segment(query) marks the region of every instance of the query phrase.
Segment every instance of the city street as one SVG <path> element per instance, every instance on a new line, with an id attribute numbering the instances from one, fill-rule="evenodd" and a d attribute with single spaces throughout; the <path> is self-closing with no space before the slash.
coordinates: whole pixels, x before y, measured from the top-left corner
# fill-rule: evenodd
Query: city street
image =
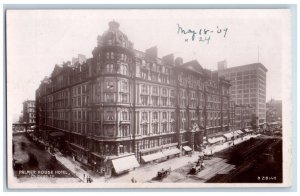
<path id="1" fill-rule="evenodd" d="M 63 165 L 54 159 L 53 156 L 42 148 L 31 141 L 26 137 L 25 133 L 20 134 L 16 134 L 13 136 L 14 154 L 14 160 L 15 164 L 14 171 L 16 177 L 21 181 L 31 182 L 40 181 L 40 180 L 45 181 L 49 180 L 50 181 L 77 182 L 80 180 Z"/>
<path id="2" fill-rule="evenodd" d="M 281 153 L 274 149 L 274 159 L 270 158 L 263 150 L 273 148 L 277 149 L 281 142 L 278 138 L 266 137 L 259 135 L 249 135 L 239 138 L 234 141 L 235 145 L 231 142 L 227 142 L 206 148 L 205 151 L 214 153 L 212 159 L 204 160 L 204 168 L 198 173 L 194 175 L 189 174 L 192 167 L 199 158 L 200 153 L 196 151 L 190 156 L 186 155 L 173 158 L 163 162 L 143 165 L 130 172 L 117 176 L 106 178 L 84 167 L 78 162 L 69 157 L 64 156 L 59 152 L 55 152 L 56 162 L 51 158 L 51 154 L 46 151 L 42 150 L 28 139 L 24 134 L 14 136 L 15 151 L 14 158 L 16 162 L 23 163 L 23 170 L 58 171 L 69 171 L 56 176 L 47 180 L 54 180 L 54 177 L 63 182 L 86 182 L 86 177 L 90 176 L 94 183 L 130 183 L 133 178 L 139 183 L 143 183 L 148 182 L 152 183 L 187 182 L 195 183 L 214 182 L 240 182 L 244 179 L 256 182 L 258 177 L 270 176 L 270 171 L 264 172 L 268 166 L 272 171 L 276 170 L 277 174 L 281 171 L 278 165 L 271 164 L 273 159 L 278 160 Z M 156 178 L 157 172 L 163 169 L 168 169 L 169 167 L 171 170 L 170 174 L 161 179 Z M 29 177 L 25 175 L 19 175 L 20 171 L 14 171 L 21 177 Z M 38 181 L 39 178 L 31 178 L 31 181 Z M 278 181 L 282 176 L 278 175 L 276 177 Z M 262 162 L 260 164 L 256 163 L 258 159 Z M 256 170 L 252 168 L 254 163 L 256 166 Z M 249 172 L 251 172 L 251 178 L 249 178 Z M 259 151 L 264 153 L 256 153 Z M 41 180 L 45 180 L 43 177 Z"/>
<path id="3" fill-rule="evenodd" d="M 195 182 L 204 182 L 218 174 L 226 174 L 236 167 L 226 163 L 226 159 L 222 158 L 216 157 L 210 160 L 205 160 L 204 162 L 206 166 L 204 170 L 199 173 L 196 177 L 194 176 L 188 175 L 188 171 L 193 163 L 197 161 L 200 153 L 196 151 L 190 156 L 185 155 L 178 158 L 177 157 L 163 162 L 144 165 L 142 165 L 134 170 L 127 173 L 121 175 L 108 178 L 101 176 L 92 171 L 82 167 L 80 163 L 74 160 L 70 157 L 66 157 L 62 156 L 59 152 L 55 153 L 57 159 L 80 178 L 84 181 L 83 176 L 91 176 L 93 180 L 93 183 L 101 183 L 105 182 L 114 183 L 126 183 L 130 182 L 133 177 L 138 183 L 145 182 L 184 182 L 188 181 Z M 232 146 L 232 142 L 225 142 L 225 143 L 207 148 L 206 151 L 215 153 L 223 150 L 228 148 Z M 156 180 L 157 172 L 163 168 L 171 168 L 172 171 L 170 175 L 165 178 L 161 180 Z M 247 141 L 251 138 L 261 136 L 259 135 L 248 135 L 243 137 L 243 139 L 240 138 L 235 140 L 235 145 Z"/>
<path id="4" fill-rule="evenodd" d="M 189 175 L 189 172 L 193 165 L 193 163 L 191 162 L 171 172 L 172 173 L 160 182 L 192 182 L 197 183 L 201 182 L 214 183 L 219 183 L 248 182 L 257 183 L 262 182 L 267 183 L 282 182 L 282 151 L 281 153 L 282 143 L 281 139 L 261 136 L 261 137 L 247 140 L 243 143 L 238 144 L 224 150 L 215 153 L 214 157 L 210 160 L 204 160 L 205 168 L 195 175 Z"/>

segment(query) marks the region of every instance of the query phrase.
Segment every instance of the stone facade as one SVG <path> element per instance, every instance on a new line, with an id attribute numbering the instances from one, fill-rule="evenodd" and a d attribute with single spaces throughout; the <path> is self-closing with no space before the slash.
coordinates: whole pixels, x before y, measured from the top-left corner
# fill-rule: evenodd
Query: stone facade
<path id="1" fill-rule="evenodd" d="M 63 132 L 65 145 L 80 162 L 92 165 L 96 168 L 110 167 L 109 161 L 122 157 L 134 155 L 139 162 L 144 162 L 143 157 L 167 150 L 182 149 L 183 146 L 189 146 L 194 150 L 199 150 L 205 134 L 208 138 L 210 134 L 229 131 L 231 125 L 229 101 L 229 81 L 219 78 L 217 74 L 205 69 L 196 60 L 184 63 L 180 57 L 175 59 L 172 54 L 159 58 L 156 47 L 150 48 L 144 52 L 133 49 L 133 43 L 129 41 L 126 35 L 119 30 L 119 24 L 113 21 L 109 23 L 109 28 L 103 35 L 98 37 L 98 42 L 92 53 L 93 57 L 81 63 L 77 62 L 73 65 L 69 61 L 61 66 L 56 65 L 51 76 L 44 79 L 36 92 L 37 108 L 37 126 L 46 135 L 51 132 Z"/>

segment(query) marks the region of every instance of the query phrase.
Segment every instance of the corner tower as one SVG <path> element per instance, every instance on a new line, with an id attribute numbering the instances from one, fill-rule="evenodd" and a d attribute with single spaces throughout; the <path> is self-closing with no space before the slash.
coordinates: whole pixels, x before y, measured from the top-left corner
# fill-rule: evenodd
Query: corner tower
<path id="1" fill-rule="evenodd" d="M 106 171 L 113 171 L 118 173 L 118 166 L 114 164 L 114 160 L 126 157 L 130 159 L 136 159 L 134 155 L 134 118 L 133 120 L 134 112 L 134 83 L 133 79 L 135 71 L 133 45 L 128 39 L 126 35 L 119 29 L 120 25 L 115 21 L 111 21 L 109 24 L 109 29 L 102 34 L 102 36 L 98 36 L 97 42 L 97 46 L 93 51 L 93 89 L 92 94 L 93 110 L 92 114 L 93 128 L 93 161 L 100 166 L 106 165 Z M 108 160 L 110 164 L 106 163 Z"/>

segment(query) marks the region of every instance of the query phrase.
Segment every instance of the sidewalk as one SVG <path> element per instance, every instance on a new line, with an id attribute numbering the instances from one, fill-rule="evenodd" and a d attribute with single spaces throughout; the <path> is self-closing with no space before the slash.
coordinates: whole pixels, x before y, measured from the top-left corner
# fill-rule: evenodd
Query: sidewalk
<path id="1" fill-rule="evenodd" d="M 135 177 L 134 178 L 138 183 L 151 181 L 151 180 L 157 176 L 157 172 L 163 168 L 167 168 L 171 167 L 171 171 L 180 168 L 184 166 L 190 162 L 194 162 L 198 160 L 199 152 L 193 152 L 192 156 L 186 156 L 188 155 L 173 158 L 166 161 L 160 163 L 143 165 L 140 167 L 135 169 L 135 170 L 128 173 L 120 176 L 116 176 L 108 179 L 107 182 L 117 183 L 120 182 L 127 183 L 125 182 L 131 183 L 131 178 Z"/>
<path id="2" fill-rule="evenodd" d="M 98 180 L 96 181 L 104 182 L 104 177 L 97 175 L 98 174 L 91 170 L 85 170 L 81 167 L 81 163 L 78 162 L 69 157 L 67 157 L 63 155 L 59 152 L 55 152 L 55 156 L 57 160 L 73 173 L 75 175 L 83 182 L 85 183 L 88 181 L 86 180 L 87 176 L 90 176 L 94 182 L 96 178 Z"/>
<path id="3" fill-rule="evenodd" d="M 233 146 L 232 141 L 228 141 L 230 142 L 226 142 L 222 144 L 215 146 L 211 146 L 205 149 L 208 153 L 213 152 L 211 153 L 215 154 L 213 153 L 221 151 L 229 147 Z M 246 141 L 250 139 L 251 138 L 257 137 L 260 135 L 247 135 L 242 138 L 244 139 L 239 138 L 234 140 L 234 145 L 236 145 Z"/>
<path id="4" fill-rule="evenodd" d="M 81 167 L 81 163 L 74 160 L 70 157 L 66 157 L 59 152 L 55 152 L 56 159 L 77 176 L 82 182 L 86 182 L 86 177 L 88 176 L 92 177 L 93 183 L 131 183 L 131 179 L 133 178 L 139 183 L 144 182 L 148 182 L 157 176 L 157 172 L 163 168 L 167 168 L 171 167 L 171 170 L 175 170 L 184 166 L 190 162 L 194 162 L 197 161 L 200 153 L 198 151 L 194 151 L 192 156 L 181 156 L 178 158 L 176 157 L 160 163 L 156 163 L 144 165 L 142 165 L 134 170 L 119 176 L 115 176 L 108 178 L 99 175 L 91 170 L 85 170 Z M 208 147 L 205 150 L 213 153 L 218 152 L 227 148 L 233 146 L 231 140 L 230 142 L 226 142 L 220 145 Z M 260 136 L 258 135 L 248 135 L 243 137 L 243 140 L 239 138 L 233 141 L 235 145 L 241 143 L 250 139 L 250 138 Z"/>
<path id="5" fill-rule="evenodd" d="M 118 182 L 131 182 L 131 178 L 132 178 L 136 179 L 138 183 L 151 181 L 157 174 L 157 172 L 163 168 L 166 168 L 171 167 L 171 170 L 175 170 L 182 167 L 186 165 L 190 162 L 194 162 L 198 160 L 200 152 L 194 151 L 191 157 L 187 156 L 182 156 L 178 158 L 173 158 L 164 162 L 155 164 L 141 165 L 141 167 L 135 169 L 135 170 L 123 175 L 119 176 L 115 176 L 108 179 L 107 182 L 117 183 Z M 221 145 L 210 147 L 206 149 L 210 151 L 212 150 L 213 153 L 220 151 L 232 146 L 232 143 L 230 146 L 230 142 L 226 142 Z M 243 137 L 243 141 L 241 138 L 235 140 L 234 143 L 235 145 L 246 141 L 253 137 L 257 137 L 259 135 L 248 135 Z"/>

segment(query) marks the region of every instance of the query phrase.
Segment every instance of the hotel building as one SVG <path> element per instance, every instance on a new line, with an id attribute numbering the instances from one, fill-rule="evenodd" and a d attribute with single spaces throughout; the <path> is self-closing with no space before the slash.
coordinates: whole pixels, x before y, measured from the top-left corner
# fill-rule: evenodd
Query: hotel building
<path id="1" fill-rule="evenodd" d="M 230 85 L 229 81 L 204 68 L 195 60 L 184 63 L 181 58 L 175 58 L 172 54 L 159 58 L 156 47 L 149 48 L 144 52 L 136 50 L 125 34 L 120 31 L 118 22 L 112 21 L 109 25 L 109 29 L 99 36 L 97 45 L 92 52 L 93 58 L 86 59 L 81 56 L 82 62 L 78 61 L 68 62 L 60 66 L 56 65 L 51 75 L 43 80 L 36 92 L 37 116 L 37 123 L 38 127 L 46 138 L 53 138 L 58 137 L 63 138 L 60 147 L 69 149 L 76 160 L 93 167 L 98 171 L 104 171 L 108 174 L 112 173 L 120 173 L 124 171 L 152 161 L 160 160 L 182 155 L 186 151 L 199 150 L 202 145 L 204 136 L 208 138 L 214 134 L 229 131 L 230 127 L 229 89 Z"/>

